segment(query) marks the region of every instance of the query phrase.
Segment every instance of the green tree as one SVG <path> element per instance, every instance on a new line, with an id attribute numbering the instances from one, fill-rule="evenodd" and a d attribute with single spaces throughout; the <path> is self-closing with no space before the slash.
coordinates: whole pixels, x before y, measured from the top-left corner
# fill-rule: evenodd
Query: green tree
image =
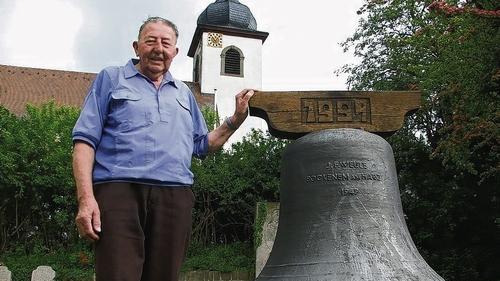
<path id="1" fill-rule="evenodd" d="M 17 118 L 4 107 L 0 107 L 0 252 L 6 249 L 9 240 L 8 237 L 16 235 L 16 230 L 19 226 L 19 218 L 15 216 L 18 211 L 17 202 L 17 191 L 15 187 L 19 185 L 15 176 L 17 164 L 16 163 L 17 159 L 15 151 L 11 151 L 14 130 L 18 125 Z M 8 216 L 13 213 L 13 217 Z"/>
<path id="2" fill-rule="evenodd" d="M 27 106 L 26 114 L 18 119 L 4 110 L 0 110 L 0 119 L 3 126 L 0 134 L 1 152 L 0 170 L 2 174 L 0 181 L 1 195 L 1 210 L 2 214 L 1 225 L 2 231 L 1 236 L 2 250 L 20 244 L 28 250 L 33 247 L 40 246 L 50 248 L 58 246 L 62 243 L 68 243 L 75 235 L 73 220 L 76 204 L 74 197 L 74 186 L 71 170 L 71 155 L 72 151 L 71 130 L 78 115 L 78 109 L 67 107 L 57 107 L 54 103 L 50 102 L 39 107 Z"/>
<path id="3" fill-rule="evenodd" d="M 360 64 L 344 66 L 341 71 L 349 74 L 348 82 L 354 90 L 422 90 L 422 109 L 408 121 L 405 128 L 389 139 L 394 148 L 399 174 L 404 207 L 410 229 L 417 245 L 428 262 L 447 280 L 496 280 L 500 278 L 500 272 L 495 265 L 500 263 L 500 234 L 494 220 L 500 216 L 499 191 L 499 131 L 500 111 L 499 100 L 500 78 L 500 18 L 498 1 L 453 1 L 441 2 L 400 0 L 396 1 L 368 1 L 358 12 L 362 16 L 357 31 L 343 44 L 346 49 L 353 48 L 355 53 L 361 60 Z"/>

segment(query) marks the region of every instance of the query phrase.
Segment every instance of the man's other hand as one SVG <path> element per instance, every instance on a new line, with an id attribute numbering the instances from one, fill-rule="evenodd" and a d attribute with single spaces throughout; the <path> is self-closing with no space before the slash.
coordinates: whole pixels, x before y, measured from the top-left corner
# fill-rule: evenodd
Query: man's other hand
<path id="1" fill-rule="evenodd" d="M 100 239 L 98 235 L 101 231 L 100 211 L 96 201 L 93 197 L 91 198 L 84 198 L 80 199 L 79 204 L 79 209 L 78 213 L 76 217 L 76 223 L 78 231 L 80 236 L 90 241 L 95 241 Z"/>

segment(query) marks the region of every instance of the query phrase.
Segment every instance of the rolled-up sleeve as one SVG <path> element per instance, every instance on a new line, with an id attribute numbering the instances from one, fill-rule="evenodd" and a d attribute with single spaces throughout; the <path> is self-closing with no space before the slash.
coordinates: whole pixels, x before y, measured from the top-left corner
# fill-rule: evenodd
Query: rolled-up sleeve
<path id="1" fill-rule="evenodd" d="M 207 134 L 200 136 L 194 139 L 194 147 L 193 154 L 196 158 L 200 158 L 201 159 L 205 158 L 208 153 L 208 132 Z"/>
<path id="2" fill-rule="evenodd" d="M 79 117 L 73 129 L 72 134 L 73 143 L 77 141 L 82 141 L 87 143 L 96 149 L 100 141 L 104 124 L 107 116 L 109 97 L 109 93 L 112 88 L 112 83 L 105 69 L 98 74 L 91 87 L 86 97 Z"/>

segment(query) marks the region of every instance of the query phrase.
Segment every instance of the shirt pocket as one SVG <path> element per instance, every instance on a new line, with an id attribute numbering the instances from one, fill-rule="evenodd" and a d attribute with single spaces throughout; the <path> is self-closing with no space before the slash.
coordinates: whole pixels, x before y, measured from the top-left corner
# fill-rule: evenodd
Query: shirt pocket
<path id="1" fill-rule="evenodd" d="M 176 96 L 176 100 L 180 108 L 178 106 L 178 110 L 182 113 L 186 113 L 187 112 L 191 117 L 191 112 L 190 107 L 188 101 L 185 100 L 181 98 L 177 97 Z"/>
<path id="2" fill-rule="evenodd" d="M 111 110 L 110 114 L 111 118 L 111 123 L 114 123 L 119 131 L 129 131 L 141 127 L 146 126 L 152 121 L 147 119 L 152 115 L 148 114 L 147 107 L 141 94 L 132 91 L 127 89 L 123 90 L 119 90 L 111 92 Z"/>
<path id="3" fill-rule="evenodd" d="M 189 102 L 186 100 L 182 99 L 182 97 L 176 97 L 175 119 L 178 127 L 180 129 L 184 129 L 184 133 L 187 134 L 190 139 L 192 143 L 193 124 L 190 106 L 189 107 Z"/>
<path id="4" fill-rule="evenodd" d="M 176 113 L 178 118 L 182 118 L 188 120 L 190 121 L 188 122 L 192 122 L 191 111 L 188 101 L 179 97 L 176 97 L 177 104 L 176 109 Z"/>

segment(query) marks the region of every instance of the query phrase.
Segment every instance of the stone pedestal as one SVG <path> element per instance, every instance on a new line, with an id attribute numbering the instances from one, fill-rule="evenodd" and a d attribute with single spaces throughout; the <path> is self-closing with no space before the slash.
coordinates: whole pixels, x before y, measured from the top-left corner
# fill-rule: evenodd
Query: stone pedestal
<path id="1" fill-rule="evenodd" d="M 279 203 L 275 202 L 260 202 L 257 209 L 256 216 L 258 221 L 263 220 L 262 225 L 259 225 L 258 241 L 259 245 L 257 246 L 256 253 L 256 262 L 255 275 L 258 276 L 266 263 L 273 246 L 278 226 L 279 214 Z"/>

